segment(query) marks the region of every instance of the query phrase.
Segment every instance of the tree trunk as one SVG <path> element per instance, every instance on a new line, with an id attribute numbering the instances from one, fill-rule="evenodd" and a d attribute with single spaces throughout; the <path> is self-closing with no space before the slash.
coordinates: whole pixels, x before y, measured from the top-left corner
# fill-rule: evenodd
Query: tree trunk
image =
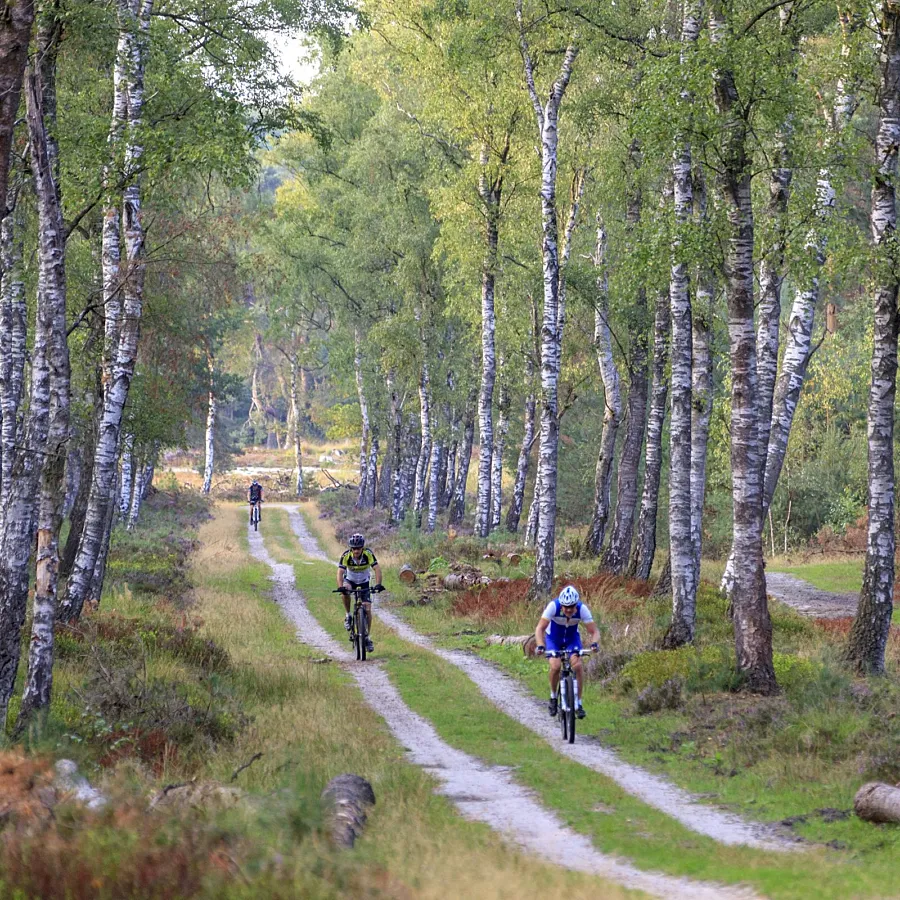
<path id="1" fill-rule="evenodd" d="M 527 392 L 525 402 L 523 438 L 517 463 L 516 476 L 512 499 L 507 513 L 506 528 L 511 533 L 517 533 L 522 511 L 531 450 L 535 437 L 535 424 L 536 400 L 533 387 L 534 367 L 530 355 L 526 355 L 526 362 L 525 379 Z"/>
<path id="2" fill-rule="evenodd" d="M 617 475 L 617 501 L 609 545 L 603 558 L 603 567 L 617 575 L 623 573 L 628 563 L 634 531 L 639 482 L 638 476 L 646 421 L 648 384 L 646 336 L 637 335 L 632 351 L 632 363 L 627 408 L 625 437 L 623 442 Z"/>
<path id="3" fill-rule="evenodd" d="M 427 532 L 431 533 L 435 530 L 440 496 L 439 476 L 440 472 L 440 459 L 443 449 L 439 441 L 434 441 L 432 448 L 430 460 L 430 475 L 427 522 Z"/>
<path id="4" fill-rule="evenodd" d="M 2 511 L 5 507 L 16 453 L 20 406 L 23 392 L 26 355 L 27 319 L 23 265 L 23 249 L 25 222 L 25 208 L 19 201 L 22 177 L 15 176 L 7 197 L 6 206 L 9 211 L 0 225 L 0 264 L 2 268 L 2 285 L 0 289 L 0 423 L 0 526 L 2 526 Z"/>
<path id="5" fill-rule="evenodd" d="M 357 391 L 362 423 L 359 469 L 359 487 L 356 507 L 361 508 L 365 506 L 367 493 L 368 460 L 368 450 L 370 430 L 370 424 L 366 394 L 363 380 L 361 339 L 358 327 L 354 332 L 355 345 L 354 362 L 354 368 Z"/>
<path id="6" fill-rule="evenodd" d="M 494 446 L 492 407 L 496 372 L 495 347 L 495 277 L 496 273 L 502 176 L 489 183 L 486 169 L 488 161 L 488 146 L 483 145 L 481 155 L 481 171 L 479 190 L 485 222 L 485 253 L 482 271 L 482 373 L 478 407 L 479 423 L 479 463 L 476 499 L 475 534 L 480 537 L 487 537 L 491 529 L 492 511 L 491 493 L 492 487 L 492 457 Z"/>
<path id="7" fill-rule="evenodd" d="M 732 381 L 731 447 L 734 516 L 735 584 L 732 596 L 737 665 L 752 691 L 767 694 L 777 691 L 772 654 L 772 629 L 767 602 L 762 544 L 763 504 L 761 453 L 759 438 L 758 392 L 753 295 L 753 257 L 754 227 L 751 193 L 751 168 L 746 146 L 749 113 L 739 96 L 733 72 L 725 64 L 715 72 L 714 85 L 716 107 L 723 121 L 720 155 L 720 183 L 723 206 L 728 217 L 729 231 L 725 261 Z M 713 42 L 726 42 L 728 28 L 721 7 L 712 9 L 710 31 Z"/>
<path id="8" fill-rule="evenodd" d="M 292 425 L 291 436 L 294 452 L 296 472 L 295 491 L 297 497 L 302 497 L 304 493 L 304 479 L 302 461 L 301 422 L 301 406 L 299 396 L 299 366 L 296 349 L 290 356 L 290 395 L 292 418 Z"/>
<path id="9" fill-rule="evenodd" d="M 597 272 L 596 280 L 598 303 L 595 313 L 594 340 L 600 373 L 604 388 L 604 417 L 596 468 L 594 510 L 586 541 L 589 552 L 595 556 L 599 556 L 605 537 L 611 505 L 610 496 L 615 445 L 622 414 L 622 403 L 619 373 L 614 361 L 611 331 L 609 325 L 609 304 L 606 232 L 599 214 L 597 218 L 597 241 L 593 262 Z"/>
<path id="10" fill-rule="evenodd" d="M 122 518 L 126 518 L 129 511 L 133 476 L 133 454 L 134 434 L 126 433 L 122 441 L 120 470 L 121 486 L 121 491 L 119 499 L 119 513 Z"/>
<path id="11" fill-rule="evenodd" d="M 692 149 L 688 135 L 682 132 L 678 138 L 673 167 L 675 222 L 670 279 L 670 297 L 672 324 L 672 407 L 670 433 L 669 521 L 672 594 L 672 620 L 665 638 L 665 646 L 675 647 L 694 641 L 697 589 L 692 529 L 691 473 L 692 429 L 692 313 L 689 270 L 685 257 L 686 233 L 693 215 Z M 685 4 L 681 40 L 681 64 L 685 67 L 696 43 L 700 26 L 699 10 L 694 4 Z M 692 100 L 686 77 L 680 96 L 680 113 L 689 121 Z"/>
<path id="12" fill-rule="evenodd" d="M 36 567 L 32 633 L 29 647 L 27 675 L 17 726 L 19 731 L 35 711 L 49 707 L 52 681 L 59 559 L 59 532 L 61 528 L 70 412 L 70 371 L 66 319 L 65 241 L 59 194 L 47 145 L 46 126 L 43 109 L 43 89 L 38 76 L 29 70 L 25 87 L 31 163 L 37 199 L 39 224 L 39 304 L 47 307 L 47 322 L 40 327 L 50 328 L 47 350 L 49 402 L 47 435 L 38 509 Z M 4 708 L 9 695 L 4 684 Z"/>
<path id="13" fill-rule="evenodd" d="M 501 519 L 503 459 L 506 438 L 509 428 L 509 421 L 510 399 L 505 383 L 501 382 L 498 405 L 499 418 L 496 430 L 492 457 L 491 488 L 491 530 L 499 528 Z M 504 361 L 501 356 L 500 367 L 502 377 Z"/>
<path id="14" fill-rule="evenodd" d="M 668 293 L 660 291 L 657 299 L 654 332 L 653 376 L 647 429 L 644 482 L 637 531 L 629 571 L 631 575 L 644 580 L 649 578 L 655 555 L 658 503 L 662 464 L 662 441 L 668 390 L 668 378 L 667 373 L 669 349 L 670 318 Z"/>
<path id="15" fill-rule="evenodd" d="M 846 654 L 848 661 L 860 674 L 880 674 L 884 672 L 884 657 L 892 619 L 896 538 L 895 534 L 894 409 L 896 390 L 898 326 L 898 289 L 896 239 L 897 216 L 895 182 L 897 175 L 900 140 L 900 3 L 896 0 L 883 0 L 881 12 L 881 81 L 878 93 L 879 113 L 870 222 L 877 262 L 873 316 L 874 338 L 868 411 L 868 523 L 865 573 L 858 607 L 850 633 Z"/>
<path id="16" fill-rule="evenodd" d="M 377 432 L 377 428 L 373 426 L 370 433 L 371 435 L 369 454 L 367 464 L 366 487 L 366 493 L 364 503 L 364 508 L 374 509 L 375 505 L 378 480 L 378 460 L 379 444 Z"/>
<path id="17" fill-rule="evenodd" d="M 559 74 L 551 88 L 546 103 L 541 103 L 535 86 L 533 65 L 525 36 L 521 0 L 517 0 L 517 14 L 526 80 L 535 111 L 541 148 L 542 172 L 540 191 L 542 222 L 543 314 L 541 329 L 541 413 L 537 479 L 540 487 L 535 570 L 532 583 L 532 592 L 537 599 L 549 596 L 553 582 L 557 503 L 557 470 L 559 433 L 558 386 L 561 361 L 560 268 L 558 236 L 556 190 L 558 159 L 558 125 L 560 106 L 569 81 L 578 50 L 571 42 L 567 48 Z"/>
<path id="18" fill-rule="evenodd" d="M 457 525 L 462 523 L 465 515 L 465 503 L 468 474 L 471 458 L 474 439 L 475 421 L 475 403 L 476 395 L 474 391 L 467 397 L 463 441 L 458 454 L 457 473 L 449 520 L 451 525 Z"/>
<path id="19" fill-rule="evenodd" d="M 708 270 L 702 270 L 699 278 L 692 323 L 693 333 L 691 447 L 691 531 L 694 556 L 694 583 L 699 586 L 702 549 L 702 523 L 706 484 L 707 453 L 713 398 L 711 338 L 715 289 L 712 273 Z"/>
<path id="20" fill-rule="evenodd" d="M 420 448 L 415 475 L 414 512 L 417 529 L 421 528 L 427 480 L 432 447 L 432 434 L 430 386 L 430 378 L 427 360 L 423 361 L 419 386 L 421 438 Z"/>
<path id="21" fill-rule="evenodd" d="M 396 371 L 392 368 L 387 374 L 387 385 L 390 397 L 391 449 L 391 467 L 392 471 L 391 494 L 391 507 L 390 520 L 392 524 L 397 524 L 403 517 L 403 479 L 404 475 L 403 444 L 403 427 L 401 402 L 396 383 Z"/>
<path id="22" fill-rule="evenodd" d="M 0 198 L 8 198 L 8 193 L 14 129 L 17 121 L 23 80 L 35 11 L 34 0 L 19 0 L 19 2 L 5 4 L 4 14 L 0 22 Z M 12 208 L 7 206 L 0 213 L 4 219 Z"/>
<path id="23" fill-rule="evenodd" d="M 118 9 L 120 35 L 116 66 L 116 92 L 111 136 L 124 133 L 124 162 L 127 184 L 123 192 L 123 225 L 126 262 L 123 277 L 119 278 L 118 214 L 111 194 L 105 217 L 103 254 L 108 348 L 115 347 L 114 360 L 105 385 L 103 415 L 99 430 L 91 492 L 82 540 L 59 612 L 61 620 L 71 622 L 79 617 L 98 570 L 98 560 L 105 544 L 105 526 L 114 488 L 121 421 L 135 367 L 142 309 L 145 263 L 144 234 L 141 219 L 140 171 L 143 148 L 141 141 L 144 74 L 152 0 L 120 0 Z M 123 296 L 119 317 L 117 295 Z"/>
<path id="24" fill-rule="evenodd" d="M 857 791 L 854 801 L 854 812 L 861 820 L 879 823 L 900 823 L 900 788 L 882 783 L 872 782 L 864 785 Z"/>
<path id="25" fill-rule="evenodd" d="M 127 531 L 133 531 L 138 519 L 144 495 L 144 482 L 147 471 L 147 466 L 143 459 L 140 465 L 136 468 L 132 495 L 127 522 Z"/>

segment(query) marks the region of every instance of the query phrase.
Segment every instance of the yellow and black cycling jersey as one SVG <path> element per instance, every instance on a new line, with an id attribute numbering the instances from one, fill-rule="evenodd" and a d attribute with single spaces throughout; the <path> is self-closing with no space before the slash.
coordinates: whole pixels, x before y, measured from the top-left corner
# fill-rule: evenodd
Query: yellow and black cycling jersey
<path id="1" fill-rule="evenodd" d="M 373 551 L 365 547 L 357 560 L 353 558 L 352 551 L 348 549 L 341 557 L 339 563 L 339 568 L 345 570 L 345 579 L 355 583 L 361 583 L 368 580 L 370 569 L 378 563 Z"/>

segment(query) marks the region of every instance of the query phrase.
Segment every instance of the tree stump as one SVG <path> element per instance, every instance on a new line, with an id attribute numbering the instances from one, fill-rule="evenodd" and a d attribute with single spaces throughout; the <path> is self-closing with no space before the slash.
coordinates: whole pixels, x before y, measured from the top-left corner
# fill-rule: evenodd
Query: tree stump
<path id="1" fill-rule="evenodd" d="M 398 577 L 401 582 L 408 585 L 414 584 L 417 579 L 417 575 L 410 565 L 405 564 L 400 568 Z"/>
<path id="2" fill-rule="evenodd" d="M 900 823 L 900 788 L 883 783 L 874 782 L 863 785 L 858 791 L 854 800 L 854 810 L 857 816 L 864 820 L 877 823 Z"/>
<path id="3" fill-rule="evenodd" d="M 326 810 L 326 826 L 332 843 L 339 848 L 351 849 L 364 828 L 367 818 L 367 809 L 376 803 L 374 792 L 370 783 L 358 775 L 347 773 L 334 777 L 322 792 L 321 798 Z"/>
<path id="4" fill-rule="evenodd" d="M 517 566 L 522 562 L 522 557 L 520 553 L 516 552 L 510 552 L 507 556 L 507 560 L 511 566 Z"/>

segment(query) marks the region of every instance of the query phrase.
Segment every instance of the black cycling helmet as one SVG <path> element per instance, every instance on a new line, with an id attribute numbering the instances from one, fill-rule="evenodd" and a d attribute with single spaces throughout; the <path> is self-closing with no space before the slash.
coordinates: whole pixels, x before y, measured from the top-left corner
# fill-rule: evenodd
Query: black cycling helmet
<path id="1" fill-rule="evenodd" d="M 349 541 L 349 547 L 352 549 L 362 549 L 365 545 L 365 539 L 363 535 L 359 533 L 355 533 L 350 536 Z"/>

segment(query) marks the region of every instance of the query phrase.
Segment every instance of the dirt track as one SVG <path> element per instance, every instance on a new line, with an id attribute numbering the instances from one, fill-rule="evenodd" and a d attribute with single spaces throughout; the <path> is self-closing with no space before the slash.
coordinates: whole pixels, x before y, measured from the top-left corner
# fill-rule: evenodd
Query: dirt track
<path id="1" fill-rule="evenodd" d="M 816 618 L 841 618 L 855 616 L 858 604 L 858 594 L 848 593 L 837 593 L 820 590 L 804 580 L 788 574 L 777 572 L 766 572 L 767 593 L 778 600 L 790 606 L 805 616 Z"/>
<path id="2" fill-rule="evenodd" d="M 331 637 L 313 617 L 296 587 L 292 566 L 275 562 L 264 546 L 262 534 L 247 529 L 252 555 L 272 569 L 273 597 L 297 629 L 298 638 L 342 663 L 357 681 L 367 702 L 381 715 L 398 741 L 407 751 L 412 762 L 430 771 L 441 785 L 441 790 L 465 817 L 485 823 L 530 854 L 576 871 L 597 875 L 631 889 L 640 890 L 652 896 L 677 900 L 751 900 L 758 895 L 750 889 L 708 883 L 639 870 L 623 860 L 598 852 L 588 838 L 566 827 L 557 816 L 540 805 L 529 791 L 517 783 L 506 768 L 489 765 L 444 743 L 430 723 L 407 707 L 377 661 L 357 663 L 347 649 Z M 306 541 L 315 541 L 302 524 Z M 294 506 L 291 517 L 294 522 L 300 515 Z M 324 557 L 316 544 L 315 549 L 319 558 Z"/>
<path id="3" fill-rule="evenodd" d="M 554 749 L 613 780 L 627 792 L 677 820 L 690 829 L 724 844 L 752 846 L 769 850 L 793 850 L 798 848 L 797 842 L 783 837 L 767 826 L 747 822 L 736 815 L 701 803 L 665 779 L 623 761 L 595 740 L 583 739 L 572 745 L 561 743 L 556 725 L 548 716 L 543 702 L 526 693 L 516 681 L 488 662 L 473 654 L 437 648 L 426 638 L 416 632 L 400 618 L 379 604 L 377 616 L 404 639 L 430 650 L 461 670 L 475 683 L 484 696 L 510 716 L 550 743 Z M 303 552 L 314 558 L 327 560 L 296 506 L 286 506 L 292 527 Z"/>

